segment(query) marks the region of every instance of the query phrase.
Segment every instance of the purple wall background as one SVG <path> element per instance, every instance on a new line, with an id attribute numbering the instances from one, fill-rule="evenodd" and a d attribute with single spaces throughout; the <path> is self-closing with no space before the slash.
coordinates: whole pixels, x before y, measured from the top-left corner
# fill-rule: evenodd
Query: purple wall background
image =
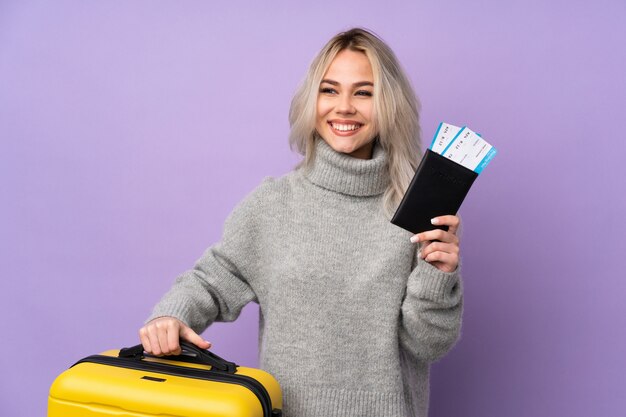
<path id="1" fill-rule="evenodd" d="M 372 28 L 393 47 L 411 77 L 423 105 L 422 122 L 425 143 L 429 143 L 439 120 L 471 125 L 499 148 L 499 155 L 475 184 L 461 211 L 464 221 L 463 252 L 466 305 L 462 340 L 445 359 L 433 366 L 431 416 L 622 416 L 626 411 L 625 387 L 626 353 L 626 282 L 621 261 L 625 250 L 624 140 L 620 135 L 626 114 L 625 3 L 621 1 L 554 1 L 410 2 L 378 1 L 242 3 L 123 1 L 0 1 L 0 266 L 1 349 L 0 412 L 2 416 L 45 415 L 48 388 L 56 375 L 82 356 L 138 342 L 136 333 L 153 305 L 180 272 L 191 266 L 206 247 L 220 238 L 223 221 L 233 207 L 267 175 L 282 175 L 299 160 L 289 151 L 287 113 L 291 96 L 314 54 L 335 32 L 356 25 Z M 236 323 L 215 325 L 205 333 L 217 352 L 246 365 L 256 365 L 257 307 L 249 306 Z"/>

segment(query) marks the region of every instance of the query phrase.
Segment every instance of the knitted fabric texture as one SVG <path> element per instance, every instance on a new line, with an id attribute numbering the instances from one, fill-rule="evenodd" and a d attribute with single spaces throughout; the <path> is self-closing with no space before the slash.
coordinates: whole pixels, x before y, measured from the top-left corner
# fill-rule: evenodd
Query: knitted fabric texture
<path id="1" fill-rule="evenodd" d="M 235 208 L 226 222 L 222 240 L 207 250 L 192 269 L 178 277 L 172 288 L 155 307 L 149 320 L 161 316 L 174 316 L 200 333 L 213 322 L 235 320 L 246 303 L 255 302 L 260 305 L 260 367 L 277 377 L 283 391 L 285 417 L 427 416 L 429 389 L 429 364 L 445 355 L 457 340 L 461 325 L 462 293 L 459 272 L 445 273 L 416 257 L 416 246 L 408 241 L 411 234 L 391 224 L 382 211 L 382 195 L 388 183 L 386 153 L 377 145 L 371 160 L 361 160 L 335 152 L 322 140 L 318 140 L 312 169 L 300 168 L 278 179 L 267 179 Z"/>

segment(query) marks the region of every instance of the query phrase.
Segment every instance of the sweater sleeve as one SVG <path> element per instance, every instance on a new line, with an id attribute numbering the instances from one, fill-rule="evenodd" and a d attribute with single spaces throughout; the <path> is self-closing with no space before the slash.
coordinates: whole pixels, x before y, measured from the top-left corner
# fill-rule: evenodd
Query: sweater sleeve
<path id="1" fill-rule="evenodd" d="M 405 297 L 401 307 L 400 342 L 405 349 L 417 358 L 427 362 L 433 362 L 441 358 L 450 350 L 457 340 L 460 334 L 463 296 L 459 268 L 454 272 L 448 273 L 439 270 L 425 261 L 419 260 L 408 279 Z"/>
<path id="2" fill-rule="evenodd" d="M 257 299 L 250 281 L 254 274 L 254 246 L 258 233 L 254 215 L 258 213 L 257 200 L 254 193 L 236 207 L 225 222 L 222 241 L 208 248 L 192 269 L 178 276 L 173 286 L 156 305 L 147 321 L 164 316 L 174 317 L 185 323 L 198 333 L 203 332 L 213 321 L 234 321 L 246 304 Z"/>

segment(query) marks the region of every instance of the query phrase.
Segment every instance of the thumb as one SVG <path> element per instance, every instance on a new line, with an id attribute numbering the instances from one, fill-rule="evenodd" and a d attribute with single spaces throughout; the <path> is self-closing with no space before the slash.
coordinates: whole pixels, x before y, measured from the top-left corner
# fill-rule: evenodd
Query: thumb
<path id="1" fill-rule="evenodd" d="M 185 325 L 183 325 L 180 330 L 180 337 L 185 340 L 192 343 L 197 346 L 203 349 L 209 349 L 212 345 L 211 343 L 205 340 L 195 332 L 189 327 Z"/>

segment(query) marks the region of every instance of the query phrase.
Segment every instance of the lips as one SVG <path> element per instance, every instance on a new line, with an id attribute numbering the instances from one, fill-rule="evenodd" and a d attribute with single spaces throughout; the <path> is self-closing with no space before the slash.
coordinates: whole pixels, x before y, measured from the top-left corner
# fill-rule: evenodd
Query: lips
<path id="1" fill-rule="evenodd" d="M 328 124 L 334 133 L 340 135 L 351 135 L 357 132 L 363 125 L 363 124 L 353 121 L 329 121 Z"/>

